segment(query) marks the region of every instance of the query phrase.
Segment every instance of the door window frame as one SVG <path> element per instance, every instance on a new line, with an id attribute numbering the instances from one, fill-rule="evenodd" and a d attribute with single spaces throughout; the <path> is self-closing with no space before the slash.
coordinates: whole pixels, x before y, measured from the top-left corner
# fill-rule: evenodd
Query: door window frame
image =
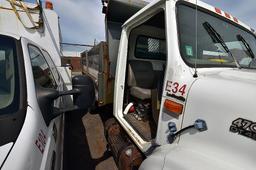
<path id="1" fill-rule="evenodd" d="M 30 47 L 32 47 L 38 50 L 38 51 L 41 55 L 46 64 L 49 69 L 49 73 L 50 72 L 52 76 L 52 81 L 54 82 L 53 86 L 55 87 L 43 87 L 45 88 L 51 88 L 56 89 L 58 88 L 58 84 L 55 77 L 49 64 L 46 58 L 43 54 L 42 49 L 37 46 L 33 44 L 30 43 L 27 45 L 29 57 L 31 61 L 31 66 L 33 67 L 31 55 L 30 57 Z M 35 84 L 36 82 L 34 75 L 33 68 L 32 70 L 34 80 Z M 44 86 L 40 85 L 42 87 Z"/>

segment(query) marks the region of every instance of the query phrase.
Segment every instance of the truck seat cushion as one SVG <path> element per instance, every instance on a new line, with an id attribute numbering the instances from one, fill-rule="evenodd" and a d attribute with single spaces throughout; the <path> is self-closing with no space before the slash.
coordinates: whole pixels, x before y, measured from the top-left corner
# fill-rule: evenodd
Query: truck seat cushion
<path id="1" fill-rule="evenodd" d="M 131 87 L 130 90 L 131 95 L 136 97 L 142 100 L 149 99 L 151 98 L 151 89 L 147 89 L 138 87 Z"/>
<path id="2" fill-rule="evenodd" d="M 148 89 L 152 89 L 154 85 L 155 77 L 153 67 L 151 62 L 138 60 L 131 60 L 130 62 L 129 60 L 128 71 L 128 86 L 135 86 Z"/>
<path id="3" fill-rule="evenodd" d="M 136 86 L 136 82 L 133 70 L 132 69 L 130 63 L 128 66 L 128 86 Z"/>

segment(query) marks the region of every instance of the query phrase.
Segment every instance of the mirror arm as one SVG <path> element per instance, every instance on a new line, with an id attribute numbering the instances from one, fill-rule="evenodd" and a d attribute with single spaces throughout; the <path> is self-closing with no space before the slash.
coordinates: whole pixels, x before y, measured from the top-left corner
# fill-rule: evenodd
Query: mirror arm
<path id="1" fill-rule="evenodd" d="M 71 106 L 73 107 L 63 108 L 54 108 L 54 113 L 53 111 L 54 118 L 66 112 L 70 112 L 79 110 L 79 107 L 75 105 Z"/>
<path id="2" fill-rule="evenodd" d="M 79 89 L 71 89 L 73 90 L 61 91 L 56 91 L 55 89 L 54 93 L 50 94 L 52 93 L 49 94 L 47 98 L 51 100 L 54 100 L 62 96 L 69 95 L 73 95 L 82 93 L 81 92 L 81 90 Z"/>
<path id="3" fill-rule="evenodd" d="M 76 111 L 79 110 L 79 107 L 75 105 L 71 106 L 73 107 L 63 108 L 58 108 L 54 107 L 54 109 L 52 119 L 66 112 Z M 81 92 L 81 90 L 80 89 L 76 89 L 76 88 L 71 90 L 65 91 L 60 91 L 57 93 L 59 94 L 52 98 L 57 99 L 59 97 L 67 95 L 71 95 L 80 94 Z"/>
<path id="4" fill-rule="evenodd" d="M 60 91 L 58 95 L 58 97 L 67 95 L 71 95 L 80 94 L 81 92 L 81 90 L 77 89 L 71 89 L 73 90 L 64 91 Z"/>

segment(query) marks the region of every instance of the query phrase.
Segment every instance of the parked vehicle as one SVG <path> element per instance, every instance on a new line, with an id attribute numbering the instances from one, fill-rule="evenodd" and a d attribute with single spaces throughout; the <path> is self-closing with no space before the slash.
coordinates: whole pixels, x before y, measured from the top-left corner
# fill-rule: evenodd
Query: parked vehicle
<path id="1" fill-rule="evenodd" d="M 104 12 L 106 10 L 106 33 L 109 56 L 117 56 L 114 64 L 106 62 L 111 68 L 116 66 L 114 78 L 113 112 L 115 119 L 107 120 L 106 127 L 107 140 L 120 169 L 128 169 L 137 168 L 149 170 L 158 169 L 203 169 L 241 169 L 253 170 L 256 166 L 254 159 L 256 155 L 256 134 L 255 125 L 256 117 L 255 112 L 256 108 L 254 101 L 256 94 L 255 88 L 256 82 L 256 62 L 255 58 L 256 50 L 255 34 L 253 30 L 235 17 L 220 9 L 209 5 L 198 0 L 161 0 L 155 1 L 140 10 L 120 27 L 122 15 L 114 15 L 120 12 L 127 17 L 128 12 L 137 7 L 138 1 L 112 0 L 105 2 Z M 99 69 L 97 75 L 109 73 Z M 111 53 L 118 45 L 119 51 Z M 108 21 L 113 17 L 113 23 Z M 117 30 L 122 30 L 120 35 Z M 98 78 L 97 84 L 101 83 Z"/>
<path id="2" fill-rule="evenodd" d="M 94 100 L 94 94 L 92 80 L 85 76 L 77 76 L 72 79 L 72 89 L 68 90 L 64 80 L 69 78 L 66 73 L 66 69 L 61 67 L 60 56 L 60 43 L 61 37 L 59 27 L 58 15 L 52 9 L 52 5 L 47 0 L 46 5 L 47 9 L 43 9 L 40 1 L 36 4 L 32 4 L 21 1 L 6 1 L 1 3 L 0 18 L 0 112 L 0 170 L 11 170 L 62 169 L 63 154 L 64 117 L 63 113 L 75 111 L 85 112 L 90 107 Z M 72 102 L 71 95 L 74 99 Z"/>

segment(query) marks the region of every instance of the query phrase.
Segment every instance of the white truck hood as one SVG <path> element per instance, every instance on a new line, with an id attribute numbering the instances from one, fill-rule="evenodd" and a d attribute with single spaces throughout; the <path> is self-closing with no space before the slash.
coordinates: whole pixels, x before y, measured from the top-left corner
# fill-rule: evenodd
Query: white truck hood
<path id="1" fill-rule="evenodd" d="M 190 90 L 186 102 L 185 111 L 183 114 L 183 121 L 182 128 L 189 126 L 194 124 L 195 120 L 202 119 L 206 121 L 208 130 L 203 132 L 199 132 L 194 129 L 190 129 L 183 133 L 178 139 L 178 144 L 168 144 L 157 149 L 154 154 L 144 161 L 140 169 L 144 169 L 151 170 L 157 161 L 159 165 L 158 169 L 171 170 L 238 170 L 255 170 L 256 164 L 256 104 L 256 71 L 250 70 L 243 70 L 231 69 L 209 73 L 202 75 L 195 81 Z"/>
<path id="2" fill-rule="evenodd" d="M 163 170 L 214 170 L 240 170 L 245 169 L 240 167 L 239 167 L 227 161 L 222 159 L 218 159 L 218 157 L 213 157 L 209 155 L 205 154 L 189 148 L 183 147 L 175 147 L 166 155 L 165 162 Z"/>
<path id="3" fill-rule="evenodd" d="M 2 146 L 0 146 L 0 167 L 2 165 L 6 157 L 11 149 L 13 145 L 12 141 L 11 143 L 6 144 Z"/>
<path id="4" fill-rule="evenodd" d="M 245 168 L 238 167 L 234 164 L 229 163 L 225 160 L 218 159 L 218 157 L 212 157 L 206 154 L 197 151 L 192 148 L 187 148 L 183 146 L 178 145 L 174 146 L 168 145 L 170 146 L 164 146 L 159 148 L 149 157 L 142 163 L 139 170 L 157 170 L 155 169 L 162 170 L 244 170 L 248 170 Z"/>
<path id="5" fill-rule="evenodd" d="M 242 82 L 244 81 L 246 82 L 251 81 L 252 83 L 256 83 L 256 70 L 254 69 L 230 69 L 226 68 L 228 69 L 215 69 L 206 71 L 202 71 L 200 75 L 203 75 L 198 79 L 211 78 L 216 78 L 220 80 L 229 80 Z"/>

